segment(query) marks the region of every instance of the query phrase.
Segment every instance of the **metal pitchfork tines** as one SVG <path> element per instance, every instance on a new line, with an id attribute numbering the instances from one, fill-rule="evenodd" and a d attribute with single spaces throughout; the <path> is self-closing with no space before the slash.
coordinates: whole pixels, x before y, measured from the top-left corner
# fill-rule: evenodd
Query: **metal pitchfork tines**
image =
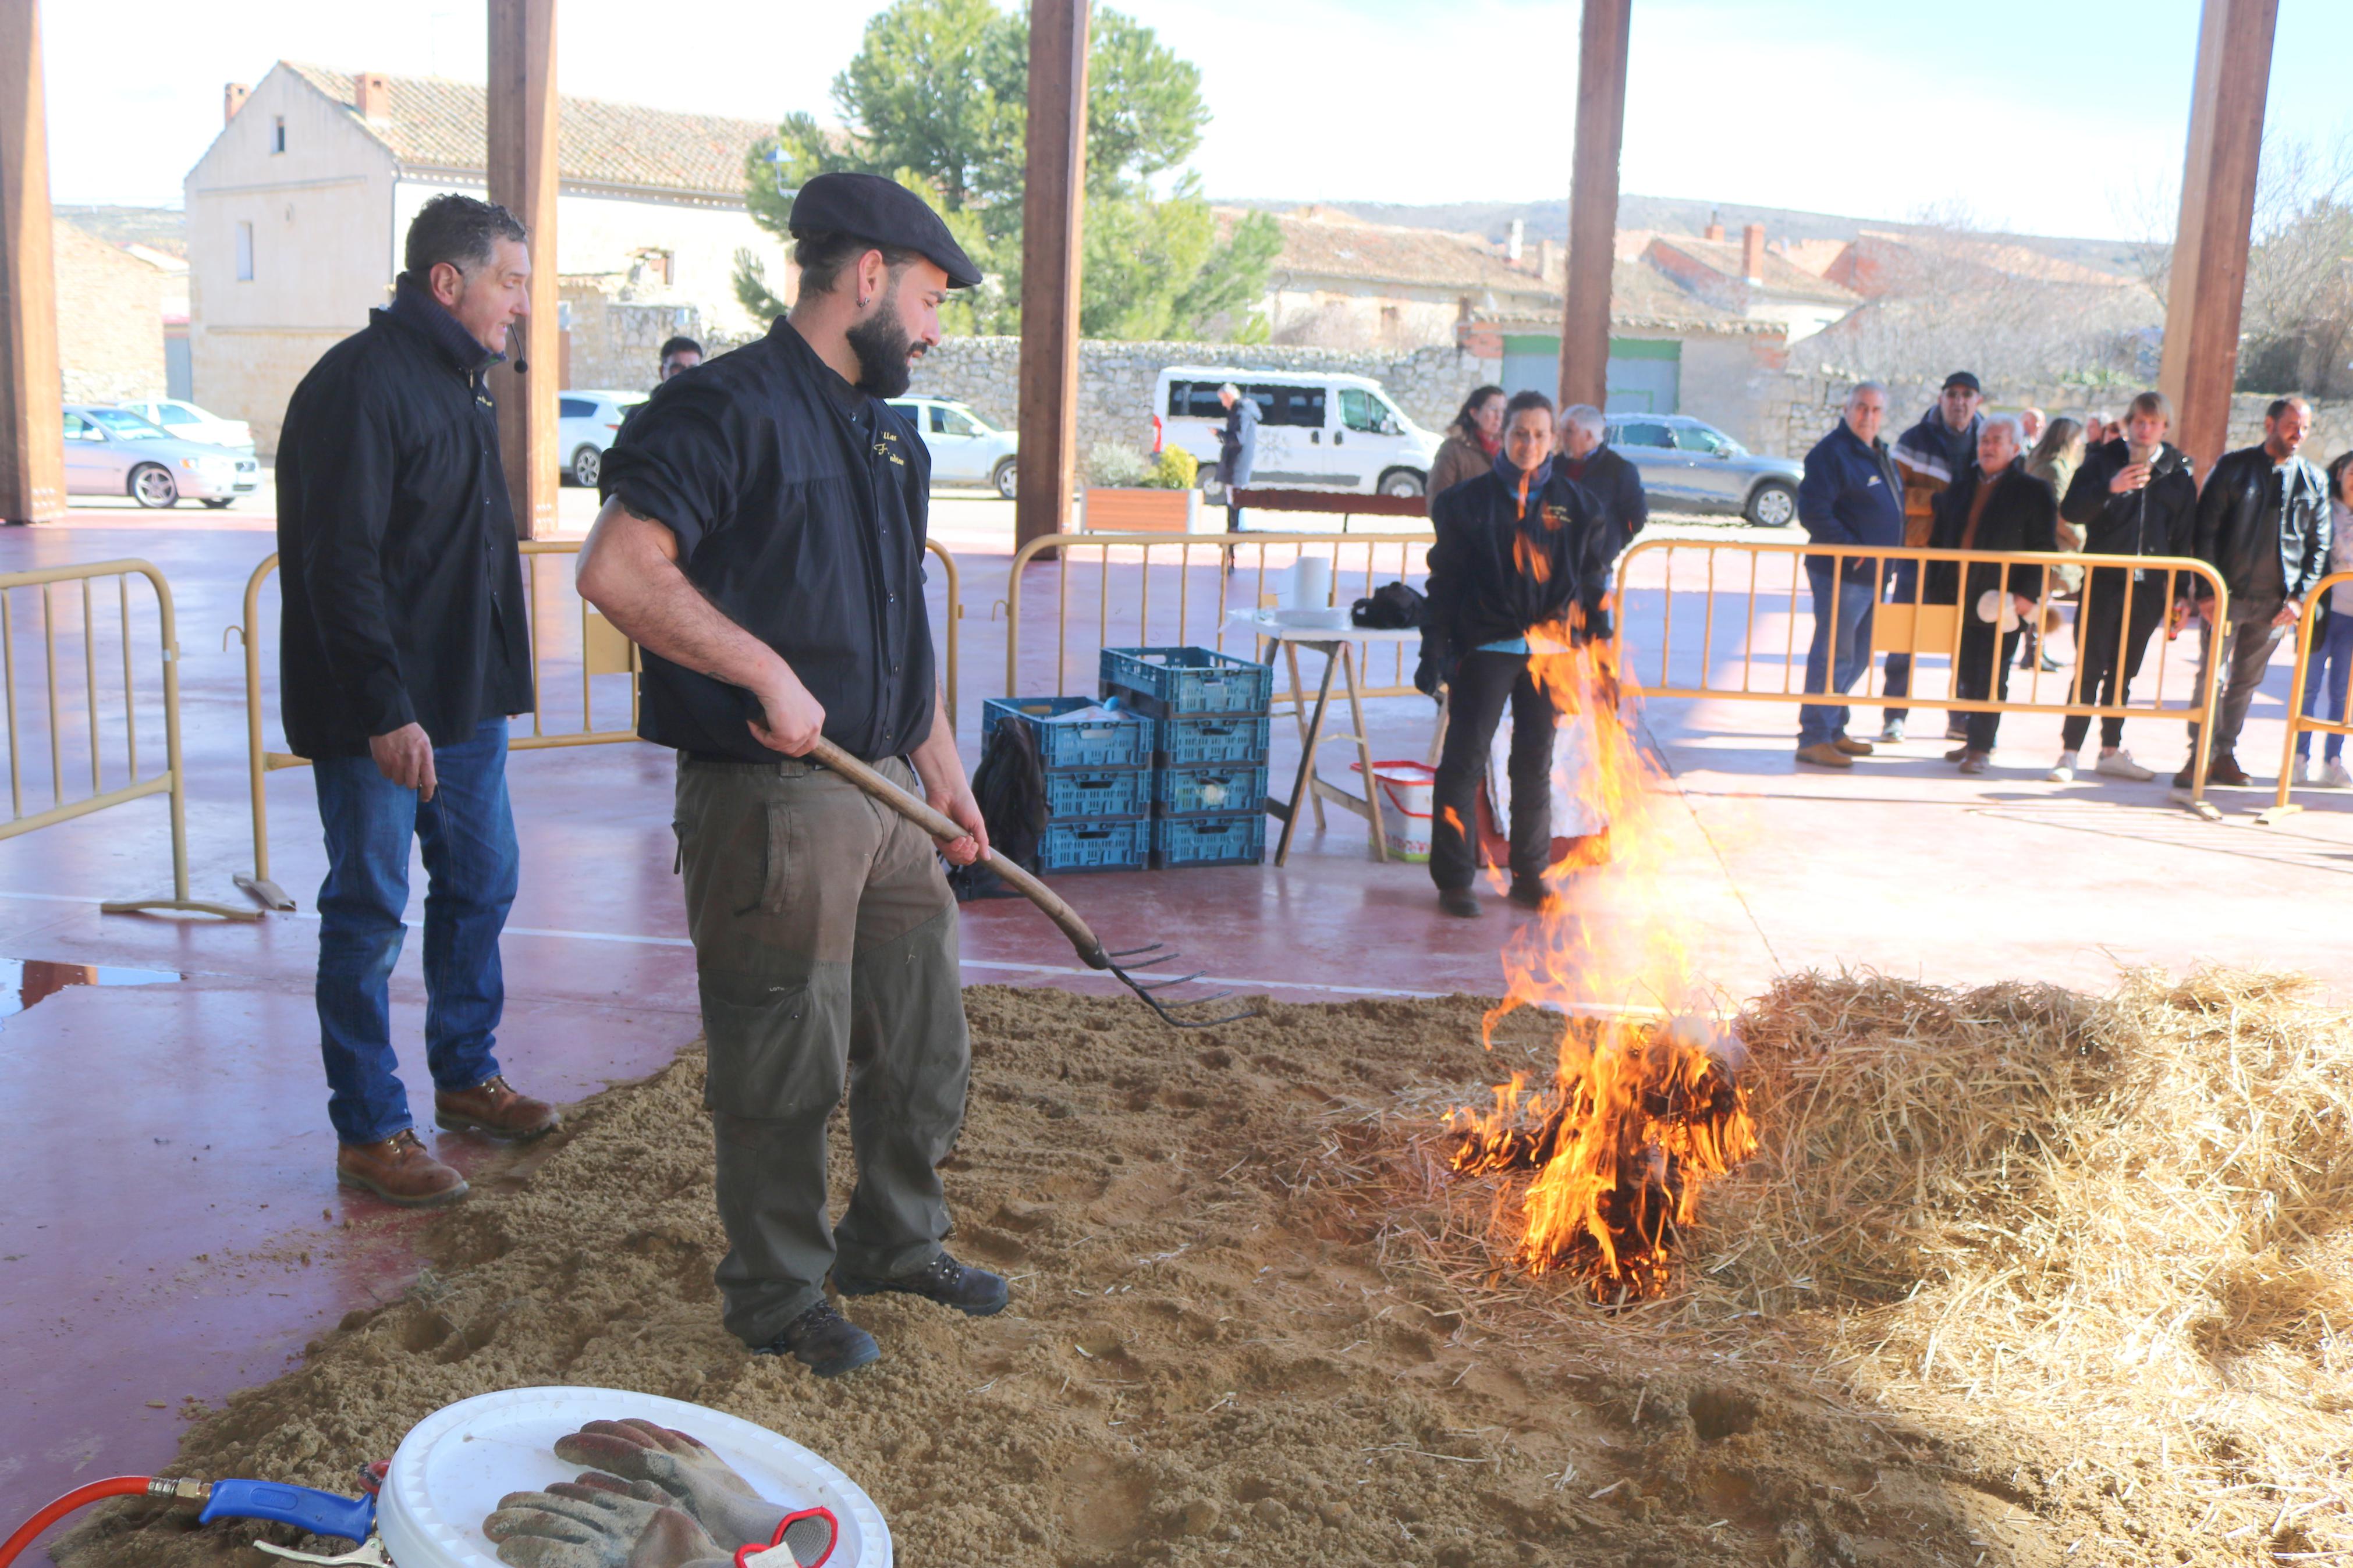
<path id="1" fill-rule="evenodd" d="M 1159 942 L 1124 950 L 1106 950 L 1084 919 L 1029 872 L 997 855 L 993 848 L 982 862 L 1029 900 L 1061 930 L 1088 968 L 1110 973 L 1145 1001 L 1165 1023 L 1178 1028 L 1208 1028 L 1258 1016 L 1255 1008 L 1210 1017 L 1180 1016 L 1180 1010 L 1192 1013 L 1233 995 L 1230 990 L 1176 1002 L 1164 1002 L 1157 994 L 1201 979 L 1203 972 L 1174 976 L 1135 973 L 1176 961 L 1180 955 Z M 964 828 L 822 737 L 807 754 L 943 842 L 965 836 Z"/>

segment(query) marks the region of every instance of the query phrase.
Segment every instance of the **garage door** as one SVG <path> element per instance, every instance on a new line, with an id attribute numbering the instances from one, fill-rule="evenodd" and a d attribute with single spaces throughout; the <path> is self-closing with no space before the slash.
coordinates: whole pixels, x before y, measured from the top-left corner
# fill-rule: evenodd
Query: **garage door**
<path id="1" fill-rule="evenodd" d="M 1671 414 L 1679 412 L 1680 341 L 1615 338 L 1611 342 L 1607 374 L 1608 414 L 1636 413 Z M 1508 394 L 1531 389 L 1556 396 L 1559 379 L 1558 338 L 1550 336 L 1506 335 L 1504 342 L 1501 384 Z"/>

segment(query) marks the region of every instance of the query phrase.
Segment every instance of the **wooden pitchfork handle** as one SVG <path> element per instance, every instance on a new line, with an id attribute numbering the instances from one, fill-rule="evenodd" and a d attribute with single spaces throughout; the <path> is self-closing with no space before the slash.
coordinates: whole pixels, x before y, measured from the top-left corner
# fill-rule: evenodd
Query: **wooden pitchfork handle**
<path id="1" fill-rule="evenodd" d="M 848 779 L 871 796 L 888 806 L 943 843 L 971 837 L 967 830 L 925 802 L 890 781 L 872 767 L 820 736 L 805 756 Z M 1107 970 L 1113 966 L 1101 942 L 1075 910 L 1029 872 L 990 850 L 980 860 L 1040 910 L 1070 940 L 1081 959 L 1092 969 Z"/>

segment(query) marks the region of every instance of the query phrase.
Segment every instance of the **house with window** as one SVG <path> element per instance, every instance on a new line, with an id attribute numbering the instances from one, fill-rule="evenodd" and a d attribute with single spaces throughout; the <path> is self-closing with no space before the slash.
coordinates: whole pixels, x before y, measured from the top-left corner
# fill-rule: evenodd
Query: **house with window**
<path id="1" fill-rule="evenodd" d="M 479 84 L 327 68 L 280 60 L 256 87 L 227 89 L 224 129 L 184 182 L 189 269 L 190 395 L 216 413 L 250 421 L 263 453 L 270 452 L 290 391 L 328 346 L 365 323 L 367 310 L 388 299 L 408 224 L 426 201 L 448 190 L 486 195 L 485 89 Z M 533 258 L 565 277 L 567 308 L 603 310 L 607 303 L 649 305 L 670 328 L 739 337 L 756 330 L 733 296 L 735 252 L 749 248 L 788 290 L 792 276 L 781 246 L 751 220 L 744 197 L 746 153 L 773 126 L 566 96 L 559 102 L 557 254 Z M 656 368 L 649 358 L 631 385 L 650 384 Z"/>

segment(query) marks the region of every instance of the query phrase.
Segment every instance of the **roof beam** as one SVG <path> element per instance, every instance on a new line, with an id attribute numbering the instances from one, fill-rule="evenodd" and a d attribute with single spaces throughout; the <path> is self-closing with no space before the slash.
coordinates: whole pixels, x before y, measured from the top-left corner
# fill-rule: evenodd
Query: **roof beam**
<path id="1" fill-rule="evenodd" d="M 1030 7 L 1018 431 L 1017 544 L 1068 530 L 1076 469 L 1076 424 L 1090 0 L 1034 0 Z"/>
<path id="2" fill-rule="evenodd" d="M 524 224 L 533 258 L 527 316 L 512 329 L 508 363 L 494 368 L 490 378 L 498 406 L 501 454 L 517 532 L 523 540 L 545 536 L 555 531 L 559 473 L 556 419 L 559 366 L 557 237 L 557 98 L 555 90 L 555 0 L 489 0 L 489 75 L 486 106 L 489 195 Z"/>
<path id="3" fill-rule="evenodd" d="M 1606 409 L 1611 286 L 1630 22 L 1630 0 L 1583 0 L 1559 383 L 1560 403 L 1565 408 L 1580 403 Z"/>
<path id="4" fill-rule="evenodd" d="M 61 374 L 57 330 L 54 257 L 37 0 L 0 0 L 0 522 L 28 523 L 59 521 L 65 516 Z"/>

